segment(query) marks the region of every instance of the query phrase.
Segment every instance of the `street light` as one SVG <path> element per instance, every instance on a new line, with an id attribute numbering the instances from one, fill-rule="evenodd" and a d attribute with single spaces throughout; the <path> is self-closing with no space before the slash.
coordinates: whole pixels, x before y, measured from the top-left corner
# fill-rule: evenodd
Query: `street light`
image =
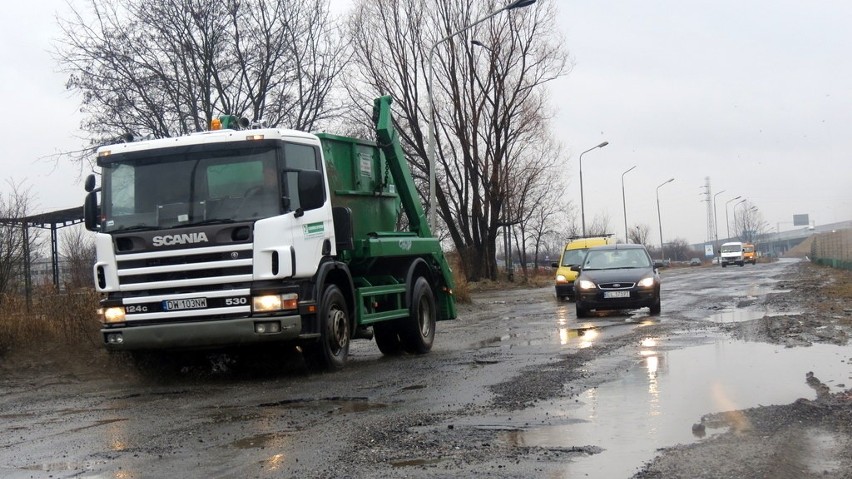
<path id="1" fill-rule="evenodd" d="M 587 236 L 586 235 L 585 220 L 584 209 L 583 187 L 582 166 L 582 156 L 586 153 L 595 149 L 604 147 L 608 145 L 608 141 L 605 141 L 581 153 L 579 157 L 579 172 L 581 195 L 581 210 L 582 232 L 583 237 Z"/>
<path id="2" fill-rule="evenodd" d="M 672 182 L 675 178 L 671 178 L 658 186 L 657 185 L 656 192 L 656 199 L 658 215 L 658 221 L 660 233 L 661 243 L 661 260 L 665 260 L 664 253 L 664 245 L 662 229 L 659 199 L 659 189 L 666 184 Z"/>
<path id="3" fill-rule="evenodd" d="M 626 211 L 626 201 L 624 185 L 624 176 L 629 172 L 636 168 L 636 164 L 634 166 L 623 172 L 621 176 L 621 180 L 623 201 L 624 222 L 625 232 L 625 243 L 629 243 L 628 234 L 627 220 Z"/>
<path id="4" fill-rule="evenodd" d="M 429 76 L 427 86 L 428 101 L 429 105 L 428 127 L 428 146 L 427 153 L 429 164 L 429 192 L 430 196 L 429 203 L 429 222 L 430 228 L 435 229 L 436 195 L 436 181 L 435 168 L 436 138 L 434 113 L 433 86 L 433 79 L 434 75 L 433 60 L 434 53 L 437 46 L 450 38 L 466 31 L 504 11 L 526 7 L 536 2 L 536 0 L 516 0 L 511 3 L 481 18 L 459 30 L 452 33 L 440 39 L 433 44 L 430 49 L 428 58 Z"/>
<path id="5" fill-rule="evenodd" d="M 716 251 L 718 251 L 718 225 L 716 205 L 716 197 L 727 190 L 723 190 L 713 195 L 713 200 L 714 225 L 715 230 L 714 233 L 714 256 L 716 255 Z"/>
<path id="6" fill-rule="evenodd" d="M 727 239 L 731 239 L 729 227 L 728 210 L 728 204 L 731 202 L 741 198 L 741 195 L 727 201 L 725 205 L 726 213 L 726 231 Z"/>

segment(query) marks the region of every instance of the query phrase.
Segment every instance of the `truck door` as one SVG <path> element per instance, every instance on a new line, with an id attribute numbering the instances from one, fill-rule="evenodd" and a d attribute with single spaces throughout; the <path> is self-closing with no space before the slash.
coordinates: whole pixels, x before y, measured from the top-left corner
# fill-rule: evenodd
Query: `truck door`
<path id="1" fill-rule="evenodd" d="M 321 183 L 324 200 L 322 206 L 309 205 L 299 197 L 299 171 L 311 171 L 322 172 L 322 159 L 317 146 L 292 143 L 286 143 L 284 149 L 285 163 L 286 167 L 282 175 L 282 181 L 286 197 L 285 201 L 289 202 L 289 211 L 302 211 L 293 215 L 293 221 L 288 221 L 295 258 L 295 277 L 307 277 L 315 273 L 322 257 L 324 244 L 328 244 L 332 249 L 329 253 L 334 254 L 334 231 L 330 204 L 325 183 L 321 174 L 312 176 Z"/>

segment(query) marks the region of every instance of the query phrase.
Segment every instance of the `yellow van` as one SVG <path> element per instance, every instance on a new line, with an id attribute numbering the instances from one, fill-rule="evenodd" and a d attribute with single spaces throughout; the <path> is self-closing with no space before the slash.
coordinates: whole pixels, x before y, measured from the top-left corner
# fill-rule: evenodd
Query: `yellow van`
<path id="1" fill-rule="evenodd" d="M 756 257 L 755 246 L 751 243 L 743 243 L 743 262 L 746 263 L 756 264 Z"/>
<path id="2" fill-rule="evenodd" d="M 558 263 L 553 263 L 551 266 L 557 268 L 555 280 L 555 290 L 557 299 L 565 299 L 574 300 L 574 281 L 579 273 L 570 270 L 570 265 L 580 265 L 584 257 L 587 250 L 592 247 L 614 244 L 616 239 L 608 236 L 605 237 L 593 237 L 574 239 L 565 245 Z"/>

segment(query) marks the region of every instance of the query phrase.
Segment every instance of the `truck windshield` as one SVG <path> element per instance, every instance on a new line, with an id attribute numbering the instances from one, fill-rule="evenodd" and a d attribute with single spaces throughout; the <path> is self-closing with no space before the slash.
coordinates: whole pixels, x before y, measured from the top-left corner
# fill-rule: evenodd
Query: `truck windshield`
<path id="1" fill-rule="evenodd" d="M 281 214 L 287 202 L 283 201 L 278 172 L 282 170 L 279 152 L 281 147 L 269 142 L 248 146 L 243 144 L 238 147 L 215 144 L 120 155 L 103 165 L 103 184 L 102 201 L 103 227 L 105 232 L 135 229 L 159 229 L 199 224 L 251 220 Z"/>
<path id="2" fill-rule="evenodd" d="M 742 251 L 742 246 L 740 245 L 722 245 L 721 250 L 722 253 L 730 253 L 737 252 L 737 253 Z"/>

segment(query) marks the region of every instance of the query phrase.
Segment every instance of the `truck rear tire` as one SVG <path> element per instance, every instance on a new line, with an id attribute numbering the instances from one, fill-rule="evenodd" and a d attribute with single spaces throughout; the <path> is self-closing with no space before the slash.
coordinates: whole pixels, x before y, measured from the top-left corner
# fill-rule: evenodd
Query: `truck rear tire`
<path id="1" fill-rule="evenodd" d="M 387 321 L 373 324 L 374 338 L 379 349 L 384 355 L 393 356 L 401 354 L 403 351 L 402 343 L 399 334 L 399 327 L 397 321 Z"/>
<path id="2" fill-rule="evenodd" d="M 324 370 L 338 370 L 343 368 L 348 357 L 351 336 L 350 327 L 350 319 L 344 297 L 340 289 L 335 285 L 329 285 L 323 292 L 318 315 L 320 333 L 320 337 L 317 342 L 306 344 L 304 348 L 305 359 L 314 367 Z"/>
<path id="3" fill-rule="evenodd" d="M 430 351 L 434 341 L 436 318 L 436 301 L 430 285 L 426 278 L 421 276 L 415 280 L 412 290 L 409 317 L 400 323 L 399 336 L 404 350 L 413 354 L 423 354 Z"/>

